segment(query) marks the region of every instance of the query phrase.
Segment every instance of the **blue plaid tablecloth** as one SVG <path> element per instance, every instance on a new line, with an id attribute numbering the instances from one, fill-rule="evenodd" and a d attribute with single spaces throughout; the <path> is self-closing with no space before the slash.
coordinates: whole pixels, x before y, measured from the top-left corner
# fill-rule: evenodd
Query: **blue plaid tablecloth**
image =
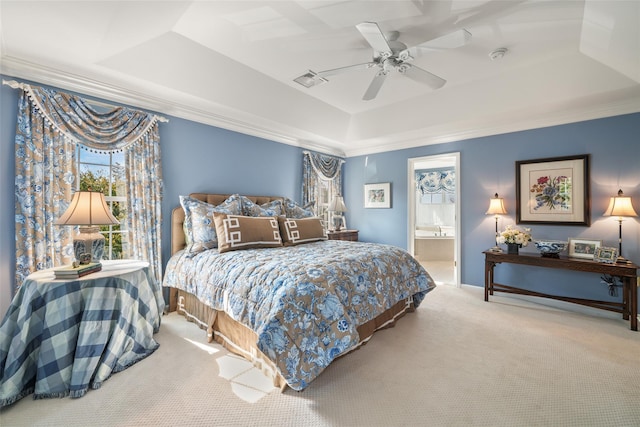
<path id="1" fill-rule="evenodd" d="M 30 275 L 16 294 L 0 326 L 0 406 L 9 405 L 34 392 L 34 398 L 63 397 L 82 397 L 90 387 L 96 389 L 113 373 L 123 370 L 152 353 L 159 345 L 152 336 L 159 330 L 164 303 L 161 287 L 149 274 L 148 263 L 128 260 L 104 261 L 102 271 L 74 280 L 55 280 L 53 270 L 43 270 Z"/>

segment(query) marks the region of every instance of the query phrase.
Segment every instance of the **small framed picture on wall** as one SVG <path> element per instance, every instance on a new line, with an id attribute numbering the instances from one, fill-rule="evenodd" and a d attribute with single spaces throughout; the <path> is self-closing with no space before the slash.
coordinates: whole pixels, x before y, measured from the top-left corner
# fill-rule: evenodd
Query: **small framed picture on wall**
<path id="1" fill-rule="evenodd" d="M 374 184 L 364 184 L 364 208 L 390 208 L 391 204 L 390 183 L 378 183 Z"/>

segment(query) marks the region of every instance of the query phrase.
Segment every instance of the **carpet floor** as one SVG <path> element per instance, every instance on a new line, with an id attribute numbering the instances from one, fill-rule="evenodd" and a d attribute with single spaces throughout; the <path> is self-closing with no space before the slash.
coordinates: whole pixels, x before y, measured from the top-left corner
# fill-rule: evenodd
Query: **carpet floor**
<path id="1" fill-rule="evenodd" d="M 543 300 L 527 300 L 498 295 L 484 303 L 482 288 L 440 286 L 430 293 L 416 312 L 399 319 L 395 327 L 377 332 L 367 345 L 334 362 L 304 392 L 274 390 L 259 371 L 216 344 L 207 344 L 204 331 L 175 314 L 165 316 L 157 339 L 161 346 L 155 353 L 105 382 L 100 389 L 90 391 L 82 398 L 32 400 L 31 395 L 0 411 L 1 427 L 28 426 L 378 426 L 640 426 L 640 333 L 630 331 L 627 323 L 613 313 L 570 305 L 550 306 Z"/>

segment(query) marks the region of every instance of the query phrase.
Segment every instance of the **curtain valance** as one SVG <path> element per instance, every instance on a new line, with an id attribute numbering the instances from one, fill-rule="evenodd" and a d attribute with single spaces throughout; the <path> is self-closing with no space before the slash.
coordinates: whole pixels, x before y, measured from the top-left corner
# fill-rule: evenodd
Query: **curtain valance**
<path id="1" fill-rule="evenodd" d="M 340 172 L 341 166 L 344 162 L 343 159 L 333 156 L 305 151 L 304 154 L 308 159 L 310 164 L 315 172 L 318 174 L 321 179 L 328 180 L 333 180 Z"/>
<path id="2" fill-rule="evenodd" d="M 416 185 L 421 194 L 432 194 L 444 191 L 447 193 L 454 194 L 456 185 L 455 170 L 443 170 L 439 171 L 416 171 Z"/>
<path id="3" fill-rule="evenodd" d="M 112 152 L 124 150 L 145 136 L 158 121 L 167 121 L 162 117 L 142 111 L 123 107 L 115 107 L 105 112 L 100 112 L 90 105 L 91 102 L 80 97 L 51 89 L 15 82 L 4 82 L 12 87 L 22 89 L 27 95 L 36 108 L 37 112 L 42 115 L 46 122 L 68 139 L 83 146 L 99 152 Z"/>

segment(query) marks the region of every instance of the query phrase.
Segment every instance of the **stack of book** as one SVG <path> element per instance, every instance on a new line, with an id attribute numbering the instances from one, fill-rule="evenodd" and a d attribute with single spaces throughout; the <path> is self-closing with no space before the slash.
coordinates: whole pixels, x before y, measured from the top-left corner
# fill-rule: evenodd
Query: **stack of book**
<path id="1" fill-rule="evenodd" d="M 57 279 L 61 279 L 65 280 L 77 278 L 81 277 L 88 274 L 96 272 L 101 271 L 102 268 L 102 264 L 98 262 L 94 262 L 87 264 L 82 264 L 75 267 L 71 265 L 55 269 L 54 268 L 55 278 Z"/>

